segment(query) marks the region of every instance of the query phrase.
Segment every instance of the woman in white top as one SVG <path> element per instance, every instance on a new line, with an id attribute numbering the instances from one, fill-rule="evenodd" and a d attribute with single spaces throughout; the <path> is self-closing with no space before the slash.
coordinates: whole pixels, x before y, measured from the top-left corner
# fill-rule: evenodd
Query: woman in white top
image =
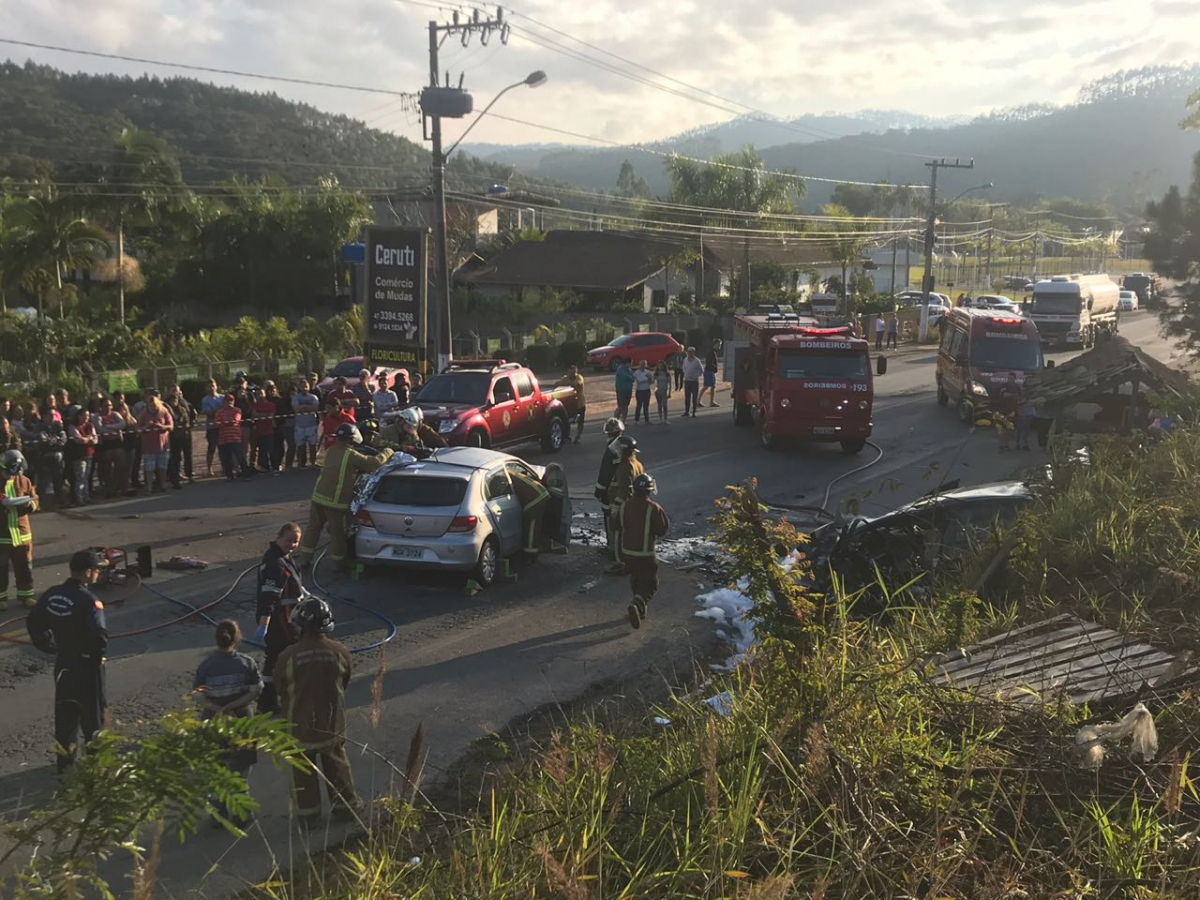
<path id="1" fill-rule="evenodd" d="M 634 372 L 635 398 L 636 402 L 635 411 L 635 424 L 644 413 L 645 424 L 650 424 L 649 404 L 653 385 L 653 374 L 648 368 L 647 360 L 642 360 Z"/>

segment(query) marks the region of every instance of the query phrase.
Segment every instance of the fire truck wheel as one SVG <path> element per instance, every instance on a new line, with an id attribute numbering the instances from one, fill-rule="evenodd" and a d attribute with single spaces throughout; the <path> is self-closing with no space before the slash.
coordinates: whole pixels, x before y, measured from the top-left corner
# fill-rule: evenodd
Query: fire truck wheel
<path id="1" fill-rule="evenodd" d="M 941 382 L 939 380 L 937 387 L 937 403 L 941 406 L 947 406 L 949 402 L 949 396 Z"/>
<path id="2" fill-rule="evenodd" d="M 567 427 L 565 419 L 561 416 L 553 415 L 548 423 L 547 430 L 542 440 L 542 449 L 549 453 L 555 453 L 561 450 L 564 445 Z"/>
<path id="3" fill-rule="evenodd" d="M 866 438 L 857 438 L 850 440 L 845 440 L 840 442 L 843 452 L 849 455 L 859 454 L 864 449 L 866 442 Z"/>
<path id="4" fill-rule="evenodd" d="M 487 448 L 489 444 L 486 433 L 481 429 L 475 429 L 468 434 L 467 441 L 467 445 L 472 447 L 483 448 Z"/>
<path id="5" fill-rule="evenodd" d="M 779 449 L 779 442 L 778 438 L 772 435 L 765 421 L 761 427 L 760 436 L 762 444 L 767 450 L 773 451 Z"/>

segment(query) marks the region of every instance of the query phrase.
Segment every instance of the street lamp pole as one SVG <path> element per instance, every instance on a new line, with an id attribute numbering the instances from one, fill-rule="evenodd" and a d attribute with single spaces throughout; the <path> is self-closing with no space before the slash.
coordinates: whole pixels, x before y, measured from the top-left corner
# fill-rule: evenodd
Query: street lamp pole
<path id="1" fill-rule="evenodd" d="M 526 86 L 535 88 L 547 83 L 547 74 L 538 69 L 522 80 L 505 87 L 493 98 L 452 145 L 444 152 L 442 146 L 441 117 L 433 117 L 432 130 L 435 230 L 437 261 L 438 305 L 436 351 L 437 361 L 436 371 L 442 371 L 453 359 L 453 344 L 450 271 L 445 194 L 445 176 L 446 162 L 466 136 L 504 94 L 517 87 Z M 435 52 L 436 33 L 431 29 L 431 52 Z"/>
<path id="2" fill-rule="evenodd" d="M 931 168 L 930 194 L 925 239 L 925 267 L 922 288 L 922 299 L 918 338 L 922 342 L 926 340 L 928 332 L 930 294 L 933 288 L 933 255 L 937 217 L 936 198 L 937 170 L 943 168 L 974 169 L 974 159 L 965 164 L 956 159 L 952 162 L 945 159 L 932 160 L 924 165 Z M 992 187 L 991 183 L 967 188 L 945 205 L 944 209 L 948 209 L 955 202 L 967 193 Z"/>

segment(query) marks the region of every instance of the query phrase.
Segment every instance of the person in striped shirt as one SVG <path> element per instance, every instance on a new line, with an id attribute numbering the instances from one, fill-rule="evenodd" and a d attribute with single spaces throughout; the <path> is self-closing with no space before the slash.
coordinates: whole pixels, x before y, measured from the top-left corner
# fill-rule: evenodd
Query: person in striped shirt
<path id="1" fill-rule="evenodd" d="M 242 441 L 242 414 L 237 405 L 237 397 L 231 393 L 225 395 L 223 407 L 215 413 L 214 418 L 218 431 L 218 449 L 227 480 L 233 481 L 237 472 L 243 477 L 251 477 L 253 473 L 248 464 Z"/>

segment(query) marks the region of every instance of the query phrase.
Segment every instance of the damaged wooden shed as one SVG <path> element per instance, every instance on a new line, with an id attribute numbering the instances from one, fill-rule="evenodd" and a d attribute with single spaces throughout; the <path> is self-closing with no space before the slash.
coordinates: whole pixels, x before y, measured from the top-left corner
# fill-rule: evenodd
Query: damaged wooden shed
<path id="1" fill-rule="evenodd" d="M 1148 390 L 1181 397 L 1187 390 L 1190 382 L 1187 375 L 1151 357 L 1122 337 L 1114 336 L 1073 359 L 1029 376 L 1024 383 L 1023 398 L 1036 405 L 1042 417 L 1054 419 L 1057 427 L 1061 428 L 1072 405 L 1083 403 L 1095 404 L 1101 408 L 1093 420 L 1097 425 L 1123 431 L 1143 427 L 1148 410 L 1144 394 Z"/>

